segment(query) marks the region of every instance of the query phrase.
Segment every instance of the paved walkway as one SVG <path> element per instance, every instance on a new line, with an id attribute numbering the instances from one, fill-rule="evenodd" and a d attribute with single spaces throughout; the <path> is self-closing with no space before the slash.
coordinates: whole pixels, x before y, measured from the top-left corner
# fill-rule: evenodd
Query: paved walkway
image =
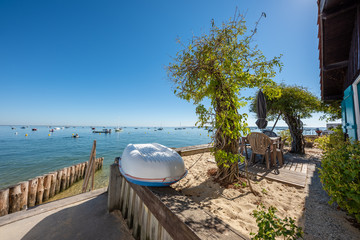
<path id="1" fill-rule="evenodd" d="M 133 239 L 132 235 L 118 211 L 115 211 L 109 214 L 107 211 L 107 196 L 106 189 L 102 189 L 91 192 L 60 200 L 46 204 L 40 205 L 32 209 L 0 217 L 0 240 L 31 239 L 60 239 L 62 240 L 69 239 Z"/>

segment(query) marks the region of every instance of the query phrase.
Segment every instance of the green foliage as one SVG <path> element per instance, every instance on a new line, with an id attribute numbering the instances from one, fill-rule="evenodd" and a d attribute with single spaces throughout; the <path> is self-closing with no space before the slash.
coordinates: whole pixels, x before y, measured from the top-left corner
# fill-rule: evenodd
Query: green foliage
<path id="1" fill-rule="evenodd" d="M 277 211 L 275 207 L 271 206 L 268 208 L 268 212 L 265 212 L 265 207 L 261 206 L 262 210 L 254 210 L 253 215 L 256 219 L 257 224 L 259 229 L 257 233 L 249 233 L 255 237 L 251 238 L 257 240 L 264 239 L 274 239 L 281 236 L 285 239 L 295 239 L 302 238 L 303 232 L 301 227 L 296 226 L 295 221 L 290 217 L 285 217 L 285 219 L 281 219 L 275 215 L 276 211 Z M 257 207 L 260 208 L 260 206 Z"/>
<path id="2" fill-rule="evenodd" d="M 289 142 L 292 142 L 291 133 L 290 135 L 290 131 L 288 128 L 287 130 L 283 130 L 279 132 L 279 136 L 283 139 L 287 138 L 285 142 L 285 145 L 288 145 Z"/>
<path id="3" fill-rule="evenodd" d="M 231 166 L 229 165 L 233 163 L 238 163 L 239 159 L 239 157 L 242 157 L 243 159 L 243 156 L 239 156 L 238 154 L 234 154 L 230 152 L 227 152 L 223 150 L 216 150 L 218 151 L 214 151 L 214 155 L 218 166 L 223 166 L 227 168 Z"/>
<path id="4" fill-rule="evenodd" d="M 321 119 L 319 120 L 334 121 L 342 118 L 341 113 L 342 115 L 341 108 L 341 100 L 337 100 L 339 101 L 334 101 L 327 103 L 322 102 L 320 108 L 320 110 L 325 114 L 319 118 Z"/>
<path id="5" fill-rule="evenodd" d="M 324 151 L 320 172 L 320 178 L 324 189 L 329 195 L 331 197 L 330 204 L 336 202 L 339 206 L 347 211 L 356 218 L 357 222 L 360 222 L 360 143 L 358 142 L 353 143 L 348 140 L 344 142 L 344 137 L 341 129 L 336 129 L 334 133 L 317 139 L 316 141 Z"/>
<path id="6" fill-rule="evenodd" d="M 239 156 L 236 157 L 239 138 L 248 135 L 247 114 L 240 114 L 237 110 L 246 105 L 246 98 L 239 94 L 242 89 L 258 87 L 264 89 L 271 89 L 274 85 L 272 79 L 276 73 L 274 69 L 282 67 L 278 57 L 268 60 L 256 46 L 252 46 L 251 42 L 259 22 L 249 35 L 243 16 L 239 15 L 217 27 L 212 20 L 209 34 L 194 36 L 190 43 L 183 45 L 181 50 L 167 68 L 169 77 L 174 84 L 175 88 L 174 93 L 179 97 L 195 104 L 198 117 L 197 125 L 201 127 L 206 126 L 216 130 L 213 134 L 215 155 L 218 165 L 226 168 L 233 164 L 237 163 Z M 202 102 L 206 99 L 210 99 L 211 107 L 206 107 Z"/>
<path id="7" fill-rule="evenodd" d="M 286 115 L 290 115 L 302 119 L 310 118 L 312 116 L 311 114 L 320 110 L 321 102 L 317 97 L 310 92 L 304 87 L 300 86 L 290 86 L 283 84 L 276 86 L 276 87 L 281 94 L 274 97 L 273 92 L 269 97 L 269 90 L 265 90 L 264 93 L 266 99 L 267 107 L 267 116 L 269 120 L 273 120 L 277 118 L 280 113 L 282 118 Z M 251 104 L 250 110 L 253 112 L 256 112 L 256 98 L 254 98 Z"/>
<path id="8" fill-rule="evenodd" d="M 302 134 L 303 130 L 303 126 L 302 119 L 310 118 L 312 115 L 312 113 L 320 111 L 321 107 L 321 101 L 314 95 L 305 88 L 301 86 L 290 86 L 283 84 L 281 84 L 276 87 L 281 92 L 281 96 L 275 97 L 269 96 L 269 91 L 264 89 L 264 94 L 266 99 L 267 107 L 267 117 L 269 120 L 273 120 L 279 116 L 285 121 L 289 128 L 292 139 L 291 149 L 290 152 L 297 153 L 304 153 L 303 136 Z M 256 98 L 252 102 L 250 110 L 253 112 L 256 112 Z"/>

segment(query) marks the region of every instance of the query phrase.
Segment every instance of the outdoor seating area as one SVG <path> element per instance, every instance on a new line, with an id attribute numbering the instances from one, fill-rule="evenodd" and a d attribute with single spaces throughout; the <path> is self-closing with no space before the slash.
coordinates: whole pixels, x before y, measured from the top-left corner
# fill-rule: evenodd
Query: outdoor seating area
<path id="1" fill-rule="evenodd" d="M 258 177 L 277 181 L 301 187 L 305 186 L 307 170 L 307 163 L 305 162 L 294 161 L 291 159 L 284 158 L 284 145 L 287 138 L 281 139 L 281 137 L 270 137 L 263 133 L 254 132 L 245 137 L 241 137 L 240 149 L 240 153 L 245 156 L 245 160 L 248 166 L 248 173 L 255 178 Z M 240 165 L 240 172 L 245 174 L 245 163 Z"/>
<path id="2" fill-rule="evenodd" d="M 241 137 L 240 149 L 240 153 L 244 155 L 247 161 L 250 160 L 249 164 L 256 164 L 256 155 L 261 155 L 263 163 L 265 159 L 266 167 L 267 169 L 271 169 L 269 168 L 278 164 L 279 164 L 280 168 L 283 164 L 283 154 L 284 156 L 283 150 L 286 138 L 282 139 L 279 137 L 270 137 L 263 133 L 254 132 L 245 137 Z M 248 147 L 251 151 L 251 155 L 250 159 L 248 155 Z"/>

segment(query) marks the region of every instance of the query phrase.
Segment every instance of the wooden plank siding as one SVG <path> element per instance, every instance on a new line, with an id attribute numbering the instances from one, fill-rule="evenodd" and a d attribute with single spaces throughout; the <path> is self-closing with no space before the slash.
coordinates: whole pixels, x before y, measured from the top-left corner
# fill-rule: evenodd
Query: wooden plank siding
<path id="1" fill-rule="evenodd" d="M 359 74 L 360 70 L 360 54 L 359 50 L 360 46 L 360 8 L 358 5 L 357 7 L 354 25 L 351 42 L 349 54 L 349 58 L 348 65 L 347 74 L 344 86 L 344 90 L 345 89 L 353 83 Z"/>
<path id="2" fill-rule="evenodd" d="M 126 180 L 121 174 L 117 163 L 115 163 L 110 166 L 110 176 L 108 198 L 108 210 L 112 211 L 116 209 L 120 209 L 123 217 L 125 218 L 130 229 L 133 229 L 133 236 L 138 239 L 169 239 L 196 240 L 200 239 L 194 232 L 171 211 L 146 187 L 134 184 Z"/>

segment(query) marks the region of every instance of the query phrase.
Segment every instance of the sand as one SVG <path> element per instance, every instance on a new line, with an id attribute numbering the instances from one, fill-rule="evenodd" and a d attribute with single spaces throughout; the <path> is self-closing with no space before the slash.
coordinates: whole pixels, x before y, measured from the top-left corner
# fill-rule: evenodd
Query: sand
<path id="1" fill-rule="evenodd" d="M 317 167 L 320 167 L 321 151 L 314 149 L 307 149 L 308 154 L 304 156 L 285 154 L 285 158 L 298 157 L 309 161 L 307 184 L 305 188 L 294 187 L 274 181 L 264 179 L 259 181 L 251 181 L 254 190 L 259 193 L 259 197 L 252 194 L 248 187 L 225 188 L 214 182 L 212 177 L 207 174 L 208 170 L 216 167 L 212 153 L 197 154 L 183 157 L 187 168 L 193 165 L 194 162 L 198 161 L 189 171 L 188 176 L 172 186 L 177 190 L 189 197 L 202 206 L 206 210 L 214 214 L 239 232 L 250 237 L 250 232 L 257 232 L 257 225 L 252 213 L 261 202 L 266 208 L 273 206 L 277 208 L 277 216 L 284 218 L 287 216 L 296 219 L 296 224 L 302 227 L 305 233 L 304 239 L 360 239 L 360 230 L 352 225 L 347 219 L 345 212 L 337 209 L 335 205 L 333 206 L 328 205 L 329 198 L 325 191 L 321 189 L 321 184 L 318 177 Z"/>

